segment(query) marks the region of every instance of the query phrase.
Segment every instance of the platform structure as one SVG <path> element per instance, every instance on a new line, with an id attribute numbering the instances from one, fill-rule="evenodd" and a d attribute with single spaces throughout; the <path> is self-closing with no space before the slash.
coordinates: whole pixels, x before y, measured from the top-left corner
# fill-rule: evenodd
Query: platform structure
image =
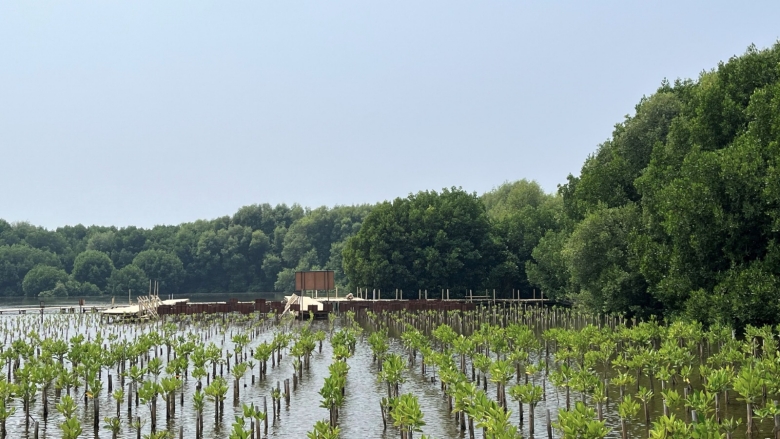
<path id="1" fill-rule="evenodd" d="M 186 303 L 190 300 L 186 298 L 182 299 L 178 299 L 160 300 L 159 295 L 154 294 L 147 296 L 141 296 L 137 298 L 137 303 L 126 306 L 111 308 L 102 311 L 102 315 L 109 319 L 120 320 L 153 320 L 159 318 L 158 309 L 161 305 L 170 305 L 174 306 L 181 303 Z"/>

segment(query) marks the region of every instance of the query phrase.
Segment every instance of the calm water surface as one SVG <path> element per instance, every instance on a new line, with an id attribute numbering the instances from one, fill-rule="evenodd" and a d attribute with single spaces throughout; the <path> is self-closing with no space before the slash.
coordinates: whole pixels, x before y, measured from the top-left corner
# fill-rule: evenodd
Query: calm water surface
<path id="1" fill-rule="evenodd" d="M 379 404 L 387 388 L 376 379 L 377 367 L 373 362 L 369 346 L 363 337 L 358 342 L 355 355 L 347 361 L 350 367 L 347 379 L 346 401 L 340 412 L 341 438 L 399 438 L 400 434 L 393 428 L 383 429 Z M 320 397 L 318 393 L 327 375 L 331 359 L 331 346 L 326 340 L 321 353 L 315 349 L 310 370 L 304 372 L 302 380 L 291 396 L 289 406 L 283 405 L 281 418 L 269 425 L 269 438 L 304 438 L 317 420 L 328 418 L 328 410 L 319 407 Z M 400 392 L 410 392 L 418 397 L 426 423 L 422 432 L 436 438 L 461 438 L 466 437 L 456 424 L 454 416 L 448 413 L 446 400 L 438 382 L 431 383 L 431 373 L 421 376 L 418 357 L 416 365 L 406 371 L 406 380 Z M 51 336 L 55 331 L 58 337 L 67 339 L 82 332 L 93 338 L 96 330 L 96 316 L 47 315 L 43 324 L 37 315 L 20 316 L 4 314 L 0 318 L 0 324 L 7 327 L 22 324 L 25 330 L 34 330 L 43 336 Z M 267 397 L 270 411 L 270 391 L 278 382 L 293 378 L 292 358 L 285 355 L 281 363 L 273 369 L 269 363 L 267 380 L 251 385 L 251 376 L 257 369 L 246 373 L 241 391 L 241 402 L 263 407 L 263 398 Z M 177 434 L 182 426 L 185 438 L 194 437 L 195 414 L 192 408 L 192 396 L 197 381 L 189 377 L 184 386 L 184 408 L 177 407 L 176 418 L 166 426 L 164 403 L 161 397 L 157 405 L 158 430 L 167 428 Z M 240 414 L 240 409 L 232 406 L 232 378 L 225 369 L 224 373 L 229 382 L 224 418 L 217 424 L 214 419 L 214 404 L 207 401 L 204 415 L 204 438 L 227 438 L 234 416 Z M 565 393 L 559 392 L 547 381 L 546 399 L 536 407 L 536 438 L 546 438 L 545 412 L 548 408 L 555 423 L 558 408 L 565 404 Z M 60 438 L 60 432 L 57 426 L 63 419 L 54 409 L 54 394 L 52 389 L 50 396 L 50 416 L 47 424 L 42 422 L 42 407 L 38 396 L 30 415 L 41 422 L 41 438 Z M 101 430 L 96 433 L 92 430 L 92 403 L 86 410 L 83 401 L 83 386 L 73 396 L 79 404 L 78 418 L 82 421 L 83 438 L 111 438 L 109 430 Z M 112 333 L 121 338 L 133 339 L 142 332 L 155 331 L 158 327 L 154 325 L 117 324 L 100 326 L 104 338 Z M 33 438 L 32 428 L 27 429 L 20 401 L 15 401 L 17 412 L 8 421 L 9 438 Z M 619 396 L 613 392 L 605 413 L 607 423 L 613 430 L 609 438 L 620 438 L 619 421 L 613 404 Z M 101 417 L 116 415 L 116 403 L 105 390 L 100 396 Z M 216 332 L 205 340 L 233 352 L 230 329 L 227 334 Z M 121 437 L 136 438 L 136 432 L 126 422 L 127 408 L 124 402 L 121 410 L 123 425 Z M 744 405 L 732 394 L 728 414 L 744 418 Z M 142 434 L 149 434 L 149 407 L 142 405 L 133 408 L 133 415 L 148 420 Z M 250 344 L 246 351 L 260 343 L 273 339 L 273 329 L 265 329 Z M 634 422 L 630 437 L 637 438 L 648 437 L 644 422 Z M 657 385 L 652 407 L 652 417 L 661 416 L 660 390 Z M 771 425 L 767 422 L 762 424 L 755 438 L 762 438 L 771 433 Z M 205 332 L 188 325 L 180 325 L 181 334 L 192 331 L 205 336 Z M 391 351 L 403 353 L 400 341 L 391 339 Z M 513 423 L 518 424 L 517 404 L 510 401 Z M 327 330 L 327 322 L 313 322 L 313 330 Z M 488 395 L 495 397 L 496 390 L 492 383 L 488 387 Z M 119 383 L 115 369 L 112 373 L 115 389 Z M 743 425 L 735 438 L 745 438 Z M 572 403 L 581 398 L 576 392 L 572 392 Z M 525 421 L 529 420 L 526 406 Z M 62 322 L 52 326 L 51 321 Z M 103 383 L 108 382 L 104 372 Z M 477 438 L 483 434 L 477 429 Z M 536 378 L 539 385 L 543 378 Z M 685 417 L 681 410 L 677 415 Z"/>

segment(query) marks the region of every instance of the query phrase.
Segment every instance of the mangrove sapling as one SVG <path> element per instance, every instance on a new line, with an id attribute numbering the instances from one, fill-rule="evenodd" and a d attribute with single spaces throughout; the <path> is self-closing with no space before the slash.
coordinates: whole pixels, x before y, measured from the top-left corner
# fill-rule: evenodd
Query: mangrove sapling
<path id="1" fill-rule="evenodd" d="M 455 338 L 452 343 L 454 352 L 459 356 L 459 369 L 461 373 L 466 374 L 466 360 L 467 356 L 472 356 L 474 349 L 474 345 L 473 341 L 469 338 L 462 334 Z"/>
<path id="2" fill-rule="evenodd" d="M 591 394 L 598 386 L 602 384 L 599 378 L 591 371 L 587 369 L 580 369 L 574 373 L 570 382 L 570 387 L 579 392 L 580 392 L 582 403 L 586 402 L 586 395 Z"/>
<path id="3" fill-rule="evenodd" d="M 88 381 L 86 382 L 87 390 L 87 396 L 92 400 L 93 406 L 93 416 L 94 422 L 93 427 L 95 431 L 99 430 L 99 407 L 100 409 L 99 401 L 99 397 L 102 392 L 103 387 L 102 383 L 98 378 L 98 374 L 97 370 L 92 370 L 88 372 Z"/>
<path id="4" fill-rule="evenodd" d="M 742 422 L 741 418 L 736 419 L 732 418 L 724 418 L 721 422 L 721 427 L 725 434 L 725 439 L 732 439 L 734 432 L 738 429 Z"/>
<path id="5" fill-rule="evenodd" d="M 423 414 L 421 410 L 416 396 L 409 394 L 401 394 L 398 398 L 392 409 L 391 414 L 395 426 L 401 430 L 401 439 L 413 439 L 413 432 L 420 432 L 425 423 L 423 420 Z"/>
<path id="6" fill-rule="evenodd" d="M 630 396 L 626 395 L 618 405 L 618 414 L 620 418 L 622 439 L 628 439 L 627 432 L 627 424 L 636 417 L 640 408 L 639 404 Z"/>
<path id="7" fill-rule="evenodd" d="M 400 354 L 391 353 L 386 356 L 384 362 L 384 366 L 378 376 L 378 379 L 386 384 L 387 388 L 387 398 L 398 397 L 400 385 L 405 381 L 403 374 L 405 367 L 403 359 Z"/>
<path id="8" fill-rule="evenodd" d="M 8 418 L 12 416 L 16 412 L 16 408 L 11 405 L 15 394 L 16 394 L 16 386 L 14 383 L 10 383 L 0 378 L 0 438 L 4 439 L 7 434 L 6 426 Z"/>
<path id="9" fill-rule="evenodd" d="M 591 395 L 592 399 L 596 404 L 597 419 L 600 421 L 604 421 L 604 412 L 603 414 L 604 405 L 608 400 L 607 392 L 607 388 L 605 384 L 599 381 L 598 385 L 595 386 Z"/>
<path id="10" fill-rule="evenodd" d="M 697 390 L 690 394 L 685 402 L 687 407 L 691 409 L 692 416 L 691 416 L 693 424 L 705 421 L 714 410 L 714 395 L 706 391 Z"/>
<path id="11" fill-rule="evenodd" d="M 163 431 L 152 432 L 143 436 L 143 439 L 172 439 L 173 435 L 171 432 L 165 430 L 161 430 Z"/>
<path id="12" fill-rule="evenodd" d="M 41 396 L 43 408 L 43 419 L 45 423 L 48 419 L 49 410 L 48 397 L 48 392 L 59 373 L 59 368 L 62 367 L 57 365 L 56 367 L 50 358 L 48 362 L 42 362 L 37 365 L 33 371 L 33 380 L 41 385 Z"/>
<path id="13" fill-rule="evenodd" d="M 254 369 L 257 364 L 256 362 L 252 360 L 248 360 L 246 363 L 251 374 L 251 383 L 253 386 L 255 382 L 255 378 Z"/>
<path id="14" fill-rule="evenodd" d="M 156 432 L 157 420 L 157 414 L 156 405 L 158 396 L 161 390 L 160 384 L 155 381 L 145 380 L 138 390 L 140 397 L 142 403 L 148 406 L 150 413 L 150 423 L 152 432 Z"/>
<path id="15" fill-rule="evenodd" d="M 314 335 L 314 339 L 318 344 L 318 349 L 320 354 L 322 352 L 322 348 L 323 342 L 326 338 L 327 336 L 325 332 L 321 330 L 318 330 Z M 331 315 L 330 313 L 329 316 Z"/>
<path id="16" fill-rule="evenodd" d="M 60 400 L 60 401 L 56 406 L 57 411 L 66 419 L 58 426 L 62 431 L 62 439 L 76 439 L 82 432 L 80 422 L 76 419 L 75 414 L 77 408 L 73 398 L 69 395 L 65 395 Z"/>
<path id="17" fill-rule="evenodd" d="M 265 420 L 266 416 L 265 412 L 260 410 L 258 406 L 243 404 L 242 407 L 243 417 L 251 420 L 251 429 L 250 429 L 253 433 L 250 435 L 254 438 L 261 439 L 260 427 L 260 423 Z"/>
<path id="18" fill-rule="evenodd" d="M 474 396 L 477 392 L 477 388 L 474 382 L 463 379 L 454 383 L 454 390 L 453 395 L 454 397 L 453 410 L 461 413 L 460 418 L 464 420 L 464 414 L 468 416 L 468 426 L 470 439 L 474 439 L 474 411 L 475 409 Z M 461 429 L 464 429 L 463 423 L 461 423 Z"/>
<path id="19" fill-rule="evenodd" d="M 248 334 L 237 334 L 232 337 L 232 341 L 234 345 L 235 351 L 235 355 L 237 360 L 241 360 L 243 357 L 243 351 L 245 346 L 249 344 L 250 340 Z"/>
<path id="20" fill-rule="evenodd" d="M 704 387 L 708 392 L 712 393 L 715 398 L 715 419 L 718 423 L 721 421 L 720 408 L 720 395 L 725 393 L 729 389 L 734 378 L 734 370 L 729 366 L 710 370 L 705 383 Z"/>
<path id="21" fill-rule="evenodd" d="M 388 339 L 386 331 L 380 330 L 372 333 L 367 339 L 373 356 L 373 361 L 376 362 L 380 371 L 382 370 L 382 363 L 385 355 L 389 349 Z"/>
<path id="22" fill-rule="evenodd" d="M 340 431 L 339 427 L 335 427 L 326 422 L 322 420 L 318 420 L 315 424 L 312 431 L 307 432 L 307 439 L 339 439 Z"/>
<path id="23" fill-rule="evenodd" d="M 570 397 L 571 381 L 574 375 L 574 370 L 566 364 L 560 364 L 557 370 L 551 373 L 549 377 L 554 386 L 565 389 L 565 393 L 566 401 L 565 406 L 568 411 L 570 408 Z"/>
<path id="24" fill-rule="evenodd" d="M 648 404 L 652 399 L 654 395 L 652 391 L 640 385 L 639 391 L 635 394 L 636 398 L 640 400 L 643 404 L 645 421 L 646 425 L 650 425 L 651 421 L 650 417 L 650 413 Z"/>
<path id="25" fill-rule="evenodd" d="M 748 435 L 752 435 L 753 429 L 753 408 L 761 396 L 763 391 L 764 380 L 754 366 L 750 363 L 742 367 L 733 382 L 733 389 L 741 396 L 740 400 L 746 403 L 746 410 L 747 414 L 746 423 Z"/>
<path id="26" fill-rule="evenodd" d="M 127 373 L 130 378 L 130 382 L 129 384 L 131 387 L 128 395 L 135 394 L 135 406 L 138 407 L 139 403 L 138 385 L 143 381 L 146 373 L 146 369 L 142 368 L 137 365 L 133 365 L 127 372 Z M 131 418 L 132 416 L 132 405 L 128 403 L 128 413 Z"/>
<path id="27" fill-rule="evenodd" d="M 337 413 L 338 407 L 342 405 L 344 398 L 342 387 L 342 379 L 337 375 L 331 374 L 330 376 L 326 377 L 323 386 L 319 392 L 322 398 L 320 407 L 328 409 L 330 414 L 329 419 L 330 426 L 336 426 L 338 417 Z"/>
<path id="28" fill-rule="evenodd" d="M 124 389 L 120 388 L 116 389 L 112 394 L 113 399 L 115 400 L 117 405 L 116 408 L 116 417 L 121 419 L 121 413 L 120 415 L 121 408 L 121 404 L 124 399 L 124 395 L 125 395 Z"/>
<path id="29" fill-rule="evenodd" d="M 163 394 L 166 402 L 166 421 L 170 421 L 175 413 L 175 392 L 182 386 L 183 382 L 174 376 L 175 377 L 164 377 L 160 382 L 160 390 Z"/>
<path id="30" fill-rule="evenodd" d="M 280 417 L 281 405 L 281 398 L 282 394 L 277 381 L 277 387 L 272 389 L 271 393 L 273 417 L 274 420 Z"/>
<path id="31" fill-rule="evenodd" d="M 618 386 L 619 390 L 620 398 L 626 397 L 625 389 L 636 381 L 630 373 L 626 372 L 619 372 L 616 376 L 611 379 L 611 384 Z"/>
<path id="32" fill-rule="evenodd" d="M 239 363 L 234 366 L 231 373 L 232 373 L 234 379 L 233 388 L 234 392 L 233 397 L 234 406 L 237 407 L 239 405 L 240 385 L 240 381 L 243 377 L 248 369 L 248 365 L 245 363 Z"/>
<path id="33" fill-rule="evenodd" d="M 762 349 L 765 356 L 759 364 L 760 368 L 763 372 L 767 394 L 773 395 L 771 403 L 765 403 L 766 409 L 773 419 L 773 431 L 774 439 L 780 439 L 780 401 L 777 400 L 780 398 L 780 362 L 777 355 L 777 345 L 770 332 L 769 334 L 764 334 L 764 341 Z"/>
<path id="34" fill-rule="evenodd" d="M 35 402 L 35 397 L 38 392 L 37 382 L 35 382 L 34 371 L 36 366 L 30 359 L 22 368 L 18 369 L 16 376 L 18 381 L 16 388 L 17 393 L 23 404 L 23 409 L 25 413 L 25 426 L 29 428 L 30 413 L 32 404 Z"/>
<path id="35" fill-rule="evenodd" d="M 117 417 L 104 417 L 104 429 L 111 431 L 112 435 L 112 439 L 117 439 L 119 433 L 121 429 L 121 420 Z"/>
<path id="36" fill-rule="evenodd" d="M 205 389 L 206 396 L 215 403 L 215 425 L 219 425 L 219 420 L 222 419 L 224 408 L 224 402 L 228 389 L 227 381 L 223 377 L 219 376 L 214 379 Z"/>
<path id="37" fill-rule="evenodd" d="M 543 388 L 530 383 L 526 384 L 518 384 L 510 388 L 510 394 L 513 400 L 518 401 L 519 407 L 520 426 L 522 427 L 523 419 L 522 415 L 523 411 L 522 405 L 527 403 L 529 411 L 529 432 L 530 436 L 534 436 L 534 411 L 536 406 L 543 398 Z"/>
<path id="38" fill-rule="evenodd" d="M 244 418 L 240 416 L 236 416 L 235 421 L 232 425 L 232 429 L 229 434 L 229 439 L 249 439 L 252 433 L 251 429 L 247 430 L 246 422 Z"/>
<path id="39" fill-rule="evenodd" d="M 578 401 L 572 410 L 563 410 L 558 413 L 558 422 L 554 424 L 555 428 L 560 431 L 562 435 L 562 439 L 579 439 L 583 438 L 596 439 L 602 439 L 608 435 L 610 431 L 606 426 L 604 422 L 596 420 L 594 411 L 583 403 Z"/>
<path id="40" fill-rule="evenodd" d="M 649 432 L 649 439 L 692 439 L 690 426 L 682 420 L 675 417 L 675 415 L 668 416 L 662 416 L 654 422 Z M 704 436 L 708 439 L 709 439 L 709 436 Z"/>
<path id="41" fill-rule="evenodd" d="M 203 412 L 205 405 L 205 393 L 201 389 L 197 389 L 193 395 L 193 407 L 196 413 L 196 439 L 201 439 L 203 432 Z"/>
<path id="42" fill-rule="evenodd" d="M 773 404 L 766 404 L 765 406 L 759 409 L 755 410 L 755 416 L 761 421 L 768 419 L 773 419 L 780 414 L 780 406 Z M 773 428 L 773 436 L 777 437 L 776 436 L 776 429 Z"/>
<path id="43" fill-rule="evenodd" d="M 510 419 L 511 411 L 504 410 L 497 402 L 489 399 L 484 391 L 479 391 L 475 394 L 474 401 L 474 405 L 472 409 L 473 416 L 476 421 L 478 427 L 483 428 L 483 435 L 485 439 L 491 439 L 516 438 L 519 436 L 516 426 L 511 425 Z"/>
<path id="44" fill-rule="evenodd" d="M 663 416 L 670 416 L 670 410 L 672 411 L 684 403 L 683 399 L 675 389 L 670 389 L 662 391 L 663 411 Z"/>
<path id="45" fill-rule="evenodd" d="M 260 366 L 259 371 L 259 375 L 261 380 L 265 379 L 267 371 L 267 363 L 268 359 L 272 356 L 273 352 L 273 345 L 263 342 L 256 347 L 254 353 L 254 358 L 258 361 Z"/>

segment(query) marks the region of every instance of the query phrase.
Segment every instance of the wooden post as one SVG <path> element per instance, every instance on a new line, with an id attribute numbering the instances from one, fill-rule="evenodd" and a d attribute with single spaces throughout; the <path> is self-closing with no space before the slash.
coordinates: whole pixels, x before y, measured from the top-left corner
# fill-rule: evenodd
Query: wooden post
<path id="1" fill-rule="evenodd" d="M 265 414 L 264 425 L 264 434 L 267 435 L 268 433 L 268 426 L 267 407 L 267 399 L 265 395 L 263 398 L 263 409 Z"/>

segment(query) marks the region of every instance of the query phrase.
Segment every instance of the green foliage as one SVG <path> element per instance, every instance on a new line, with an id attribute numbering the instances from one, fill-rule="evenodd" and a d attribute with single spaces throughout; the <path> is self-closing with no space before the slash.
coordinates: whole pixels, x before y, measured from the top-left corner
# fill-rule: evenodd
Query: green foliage
<path id="1" fill-rule="evenodd" d="M 145 250 L 137 255 L 133 260 L 133 265 L 139 268 L 151 279 L 157 280 L 160 284 L 160 288 L 166 291 L 173 292 L 177 292 L 183 280 L 185 273 L 183 265 L 180 259 L 175 254 L 161 250 Z"/>
<path id="2" fill-rule="evenodd" d="M 98 287 L 101 291 L 105 289 L 109 277 L 114 269 L 113 263 L 107 254 L 96 250 L 88 250 L 79 254 L 75 259 L 72 273 L 75 280 L 80 282 L 93 284 Z"/>
<path id="3" fill-rule="evenodd" d="M 307 433 L 307 437 L 310 439 L 338 439 L 340 434 L 340 428 L 332 426 L 327 421 L 320 420 L 315 423 L 313 430 Z"/>
<path id="4" fill-rule="evenodd" d="M 551 297 L 572 301 L 594 310 L 639 315 L 661 313 L 684 314 L 709 324 L 721 322 L 741 327 L 751 324 L 777 323 L 780 312 L 780 253 L 776 233 L 780 215 L 780 161 L 780 115 L 780 74 L 776 67 L 780 58 L 780 43 L 763 51 L 751 46 L 743 56 L 736 57 L 701 75 L 698 81 L 664 82 L 655 94 L 641 100 L 634 113 L 616 126 L 611 138 L 586 160 L 579 176 L 571 176 L 560 189 L 565 217 L 562 231 L 549 230 L 539 242 L 527 267 L 529 279 Z"/>
<path id="5" fill-rule="evenodd" d="M 276 284 L 283 290 L 291 290 L 295 270 L 330 269 L 335 270 L 337 283 L 342 289 L 348 284 L 342 269 L 341 255 L 345 240 L 357 232 L 371 206 L 339 206 L 332 208 L 304 209 L 299 206 L 278 205 L 274 207 L 265 204 L 242 207 L 234 216 L 172 226 L 157 226 L 151 229 L 104 227 L 66 226 L 51 232 L 25 223 L 10 224 L 0 219 L 0 296 L 16 296 L 24 294 L 23 279 L 35 266 L 46 266 L 64 270 L 73 276 L 58 279 L 62 286 L 52 282 L 33 295 L 44 293 L 43 297 L 62 296 L 67 292 L 72 296 L 96 295 L 100 290 L 111 294 L 146 293 L 149 278 L 161 280 L 161 294 L 183 290 L 195 292 L 226 292 L 271 291 Z M 76 274 L 72 273 L 76 257 L 81 257 Z M 28 290 L 40 290 L 39 286 L 30 283 Z M 109 270 L 108 260 L 117 270 Z"/>
<path id="6" fill-rule="evenodd" d="M 15 243 L 11 245 L 0 246 L 0 296 L 14 296 L 23 294 L 23 290 L 22 283 L 27 273 L 33 268 L 40 265 L 45 265 L 60 268 L 62 264 L 55 254 L 49 251 L 37 249 L 21 243 Z M 6 238 L 6 241 L 18 242 L 18 237 L 12 235 L 12 238 Z M 11 233 L 6 233 L 6 235 L 11 235 Z"/>
<path id="7" fill-rule="evenodd" d="M 245 205 L 234 216 L 151 229 L 69 226 L 50 231 L 29 224 L 0 221 L 0 296 L 70 296 L 145 290 L 142 284 L 149 278 L 161 280 L 163 292 L 291 291 L 296 270 L 333 269 L 340 288 L 403 289 L 407 299 L 423 288 L 435 299 L 442 289 L 450 289 L 452 298 L 462 297 L 468 290 L 495 289 L 500 298 L 515 290 L 527 298 L 531 289 L 540 289 L 547 298 L 596 311 L 634 316 L 688 317 L 709 325 L 726 324 L 735 328 L 780 323 L 780 125 L 780 44 L 761 50 L 752 47 L 692 80 L 662 81 L 656 92 L 640 100 L 633 113 L 615 126 L 610 138 L 586 159 L 578 175 L 570 175 L 555 195 L 545 194 L 536 183 L 523 180 L 502 185 L 480 197 L 457 188 L 422 192 L 375 205 L 309 209 L 298 206 Z"/>
<path id="8" fill-rule="evenodd" d="M 119 295 L 126 294 L 130 289 L 137 294 L 143 294 L 148 290 L 149 278 L 143 270 L 137 266 L 131 264 L 114 271 L 111 275 L 108 281 L 107 293 Z"/>
<path id="9" fill-rule="evenodd" d="M 43 292 L 55 290 L 58 285 L 63 285 L 68 281 L 69 277 L 64 270 L 50 266 L 44 265 L 38 265 L 30 270 L 24 277 L 22 284 L 24 294 L 28 297 L 35 297 Z M 67 296 L 67 293 L 61 288 L 51 295 L 62 295 L 63 291 Z"/>
<path id="10" fill-rule="evenodd" d="M 553 425 L 562 435 L 562 439 L 602 439 L 608 435 L 610 431 L 603 421 L 596 421 L 595 411 L 587 406 L 583 403 L 578 401 L 572 410 L 561 410 L 558 414 L 558 422 Z"/>
<path id="11" fill-rule="evenodd" d="M 343 256 L 344 269 L 353 286 L 390 289 L 399 288 L 409 292 L 421 289 L 464 288 L 481 286 L 489 273 L 495 248 L 490 238 L 490 223 L 484 206 L 474 194 L 468 194 L 457 187 L 440 192 L 428 191 L 378 204 L 366 218 L 360 230 L 345 246 Z"/>
<path id="12" fill-rule="evenodd" d="M 423 415 L 416 396 L 407 393 L 399 396 L 392 405 L 391 415 L 394 425 L 403 430 L 419 432 L 425 424 L 423 420 Z"/>

